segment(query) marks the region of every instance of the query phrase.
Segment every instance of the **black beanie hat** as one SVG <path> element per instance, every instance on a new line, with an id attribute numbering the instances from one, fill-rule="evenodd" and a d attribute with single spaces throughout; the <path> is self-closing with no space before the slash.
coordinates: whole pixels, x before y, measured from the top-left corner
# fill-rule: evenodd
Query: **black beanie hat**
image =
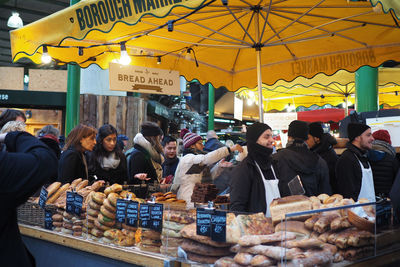
<path id="1" fill-rule="evenodd" d="M 322 127 L 321 123 L 317 122 L 313 122 L 309 124 L 309 134 L 313 136 L 321 139 L 322 136 L 324 132 Z"/>
<path id="2" fill-rule="evenodd" d="M 294 120 L 289 125 L 288 132 L 288 136 L 289 136 L 296 139 L 300 139 L 304 141 L 308 139 L 308 136 L 309 128 L 306 121 Z"/>
<path id="3" fill-rule="evenodd" d="M 141 125 L 141 132 L 143 136 L 154 136 L 163 135 L 163 133 L 161 129 L 156 123 L 150 122 L 146 122 Z"/>
<path id="4" fill-rule="evenodd" d="M 270 126 L 264 123 L 256 122 L 255 123 L 248 127 L 247 129 L 246 136 L 247 142 L 251 142 L 256 143 L 260 135 L 267 130 L 272 130 Z"/>
<path id="5" fill-rule="evenodd" d="M 370 128 L 368 125 L 360 123 L 349 123 L 347 127 L 348 139 L 349 137 L 350 142 L 352 142 L 355 138 L 359 136 L 363 133 L 368 129 Z"/>

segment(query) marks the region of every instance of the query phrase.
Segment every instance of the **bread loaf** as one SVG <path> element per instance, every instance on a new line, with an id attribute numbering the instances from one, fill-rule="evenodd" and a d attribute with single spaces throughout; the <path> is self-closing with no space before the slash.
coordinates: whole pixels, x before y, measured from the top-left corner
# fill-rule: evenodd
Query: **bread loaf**
<path id="1" fill-rule="evenodd" d="M 218 248 L 206 245 L 189 239 L 184 239 L 184 240 L 181 245 L 181 248 L 186 252 L 190 252 L 206 256 L 226 256 L 231 254 L 230 250 L 229 252 L 229 247 L 222 248 Z"/>
<path id="2" fill-rule="evenodd" d="M 51 184 L 46 188 L 48 189 L 46 189 L 48 193 L 47 198 L 51 197 L 51 195 L 52 195 L 60 188 L 61 184 L 60 182 L 55 182 Z"/>
<path id="3" fill-rule="evenodd" d="M 300 195 L 295 195 L 293 196 L 289 196 L 277 199 L 274 199 L 270 205 L 270 209 L 272 221 L 275 224 L 280 222 L 285 219 L 285 215 L 291 213 L 312 210 L 312 203 L 308 197 Z M 300 220 L 304 220 L 312 216 L 310 215 L 302 215 L 304 216 L 299 216 L 291 218 L 292 219 Z"/>
<path id="4" fill-rule="evenodd" d="M 66 191 L 67 191 L 70 185 L 68 182 L 67 184 L 65 184 L 58 189 L 51 197 L 47 199 L 46 204 L 51 204 L 55 202 L 60 196 L 62 194 Z"/>
<path id="5" fill-rule="evenodd" d="M 285 221 L 280 223 L 275 226 L 275 232 L 281 232 L 279 231 L 285 232 L 289 232 L 298 233 L 302 235 L 309 237 L 311 233 L 311 231 L 307 229 L 306 230 L 305 223 L 301 221 Z"/>

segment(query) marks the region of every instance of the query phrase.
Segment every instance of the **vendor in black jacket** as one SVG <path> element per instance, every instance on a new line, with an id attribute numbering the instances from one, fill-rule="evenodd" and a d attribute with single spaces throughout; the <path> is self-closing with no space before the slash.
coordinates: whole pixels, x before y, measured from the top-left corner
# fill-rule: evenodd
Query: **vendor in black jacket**
<path id="1" fill-rule="evenodd" d="M 22 204 L 37 190 L 48 180 L 49 180 L 57 175 L 57 159 L 55 155 L 49 148 L 34 137 L 25 132 L 11 132 L 6 135 L 0 135 L 0 142 L 4 141 L 8 152 L 0 152 L 0 186 L 1 190 L 0 195 L 0 257 L 2 266 L 35 266 L 35 261 L 33 257 L 26 248 L 22 242 L 17 223 L 17 207 Z"/>
<path id="2" fill-rule="evenodd" d="M 349 123 L 347 129 L 349 141 L 347 144 L 347 150 L 343 152 L 336 164 L 336 176 L 338 193 L 342 194 L 346 198 L 352 198 L 356 201 L 360 198 L 366 198 L 371 201 L 375 202 L 375 194 L 372 169 L 367 157 L 367 151 L 372 148 L 372 143 L 374 140 L 369 125 L 358 123 Z"/>
<path id="3" fill-rule="evenodd" d="M 84 153 L 87 151 L 92 151 L 96 143 L 96 129 L 92 127 L 80 124 L 70 132 L 68 136 L 59 161 L 58 172 L 58 181 L 65 183 L 70 183 L 77 178 L 88 179 L 88 166 L 86 158 Z"/>
<path id="4" fill-rule="evenodd" d="M 274 198 L 279 198 L 280 194 L 278 186 L 278 180 L 272 165 L 271 156 L 273 149 L 273 141 L 271 128 L 266 124 L 256 122 L 248 128 L 246 134 L 248 155 L 232 172 L 230 199 L 230 208 L 232 211 L 251 212 L 263 212 L 269 215 L 269 206 Z"/>
<path id="5" fill-rule="evenodd" d="M 273 155 L 273 159 L 276 164 L 279 178 L 279 186 L 282 196 L 287 196 L 292 194 L 289 188 L 288 183 L 298 175 L 300 176 L 301 182 L 305 191 L 305 195 L 310 196 L 317 196 L 322 193 L 331 194 L 331 187 L 329 181 L 329 171 L 326 162 L 316 153 L 310 150 L 305 142 L 308 138 L 308 133 L 309 129 L 307 123 L 303 121 L 295 120 L 290 123 L 288 130 L 288 139 L 289 141 L 286 148 L 280 150 L 275 154 Z"/>

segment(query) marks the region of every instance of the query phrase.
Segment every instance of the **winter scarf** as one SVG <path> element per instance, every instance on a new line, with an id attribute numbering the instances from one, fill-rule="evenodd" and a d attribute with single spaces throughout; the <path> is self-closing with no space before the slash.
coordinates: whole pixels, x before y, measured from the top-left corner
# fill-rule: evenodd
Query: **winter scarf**
<path id="1" fill-rule="evenodd" d="M 139 145 L 147 151 L 150 155 L 152 164 L 156 172 L 157 176 L 157 180 L 160 181 L 162 177 L 162 171 L 163 173 L 162 166 L 161 166 L 164 161 L 164 157 L 159 153 L 158 153 L 147 139 L 140 133 L 138 133 L 135 137 L 133 141 L 134 141 L 134 143 Z"/>
<path id="2" fill-rule="evenodd" d="M 118 158 L 116 158 L 115 152 L 113 152 L 107 157 L 103 157 L 102 162 L 101 160 L 100 165 L 104 170 L 115 169 L 119 166 L 120 163 L 120 159 Z"/>

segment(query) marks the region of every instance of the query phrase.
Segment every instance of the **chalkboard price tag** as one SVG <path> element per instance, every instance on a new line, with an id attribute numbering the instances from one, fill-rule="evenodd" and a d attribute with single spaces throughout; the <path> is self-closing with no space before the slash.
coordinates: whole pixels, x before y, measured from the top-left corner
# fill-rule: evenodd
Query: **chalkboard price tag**
<path id="1" fill-rule="evenodd" d="M 42 187 L 41 192 L 40 190 L 39 201 L 39 206 L 44 209 L 45 207 L 48 195 L 48 192 L 45 187 Z"/>
<path id="2" fill-rule="evenodd" d="M 126 210 L 128 202 L 127 200 L 121 199 L 117 199 L 116 208 L 116 221 L 121 223 L 125 223 L 126 215 Z"/>
<path id="3" fill-rule="evenodd" d="M 137 227 L 138 221 L 138 202 L 133 201 L 129 201 L 127 204 L 126 209 L 126 224 L 133 227 Z"/>
<path id="4" fill-rule="evenodd" d="M 226 212 L 224 211 L 214 211 L 214 214 L 211 215 L 211 240 L 218 242 L 226 242 Z"/>
<path id="5" fill-rule="evenodd" d="M 139 214 L 140 222 L 140 227 L 145 228 L 150 228 L 150 206 L 149 204 L 141 203 L 140 206 Z"/>
<path id="6" fill-rule="evenodd" d="M 44 223 L 45 229 L 52 230 L 53 228 L 52 212 L 50 210 L 46 210 L 45 208 L 45 214 Z"/>
<path id="7" fill-rule="evenodd" d="M 150 228 L 158 232 L 161 232 L 162 230 L 163 216 L 163 204 L 154 204 L 150 206 Z"/>
<path id="8" fill-rule="evenodd" d="M 74 198 L 74 213 L 79 216 L 80 216 L 82 209 L 83 197 L 77 193 L 75 193 Z"/>
<path id="9" fill-rule="evenodd" d="M 74 213 L 75 209 L 74 208 L 75 197 L 75 193 L 71 192 L 72 191 L 67 191 L 66 198 L 66 212 L 70 213 Z"/>
<path id="10" fill-rule="evenodd" d="M 206 236 L 210 237 L 211 235 L 211 216 L 214 211 L 209 209 L 199 208 L 197 208 L 196 213 L 196 234 L 202 236 Z"/>

